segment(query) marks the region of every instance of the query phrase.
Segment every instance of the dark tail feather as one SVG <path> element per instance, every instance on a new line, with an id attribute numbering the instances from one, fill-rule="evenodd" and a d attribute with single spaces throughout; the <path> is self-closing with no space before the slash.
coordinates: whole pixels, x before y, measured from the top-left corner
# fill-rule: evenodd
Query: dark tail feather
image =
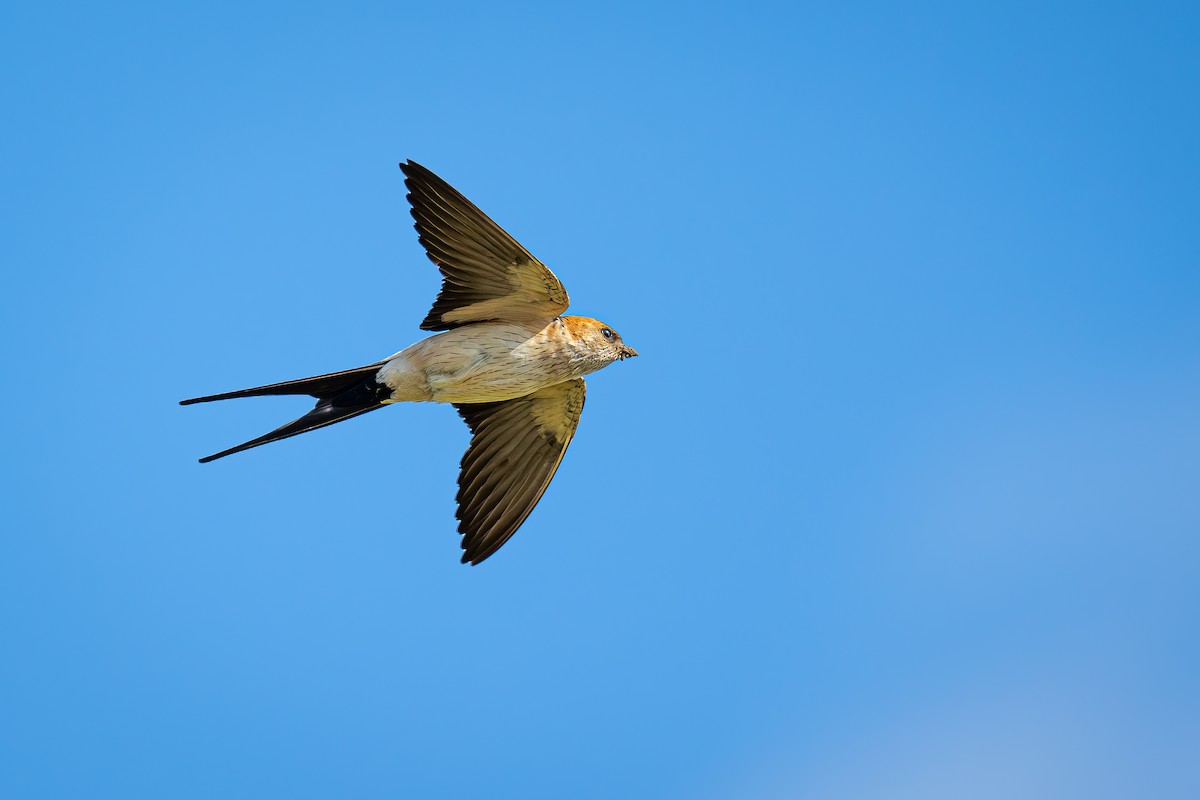
<path id="1" fill-rule="evenodd" d="M 390 390 L 375 381 L 378 365 L 211 396 L 182 401 L 184 405 L 194 403 L 241 397 L 288 394 L 309 394 L 319 399 L 316 406 L 305 415 L 264 435 L 234 447 L 200 459 L 203 464 L 245 450 L 329 425 L 382 407 L 382 401 L 390 396 Z"/>
<path id="2" fill-rule="evenodd" d="M 322 375 L 219 394 L 188 399 L 180 401 L 180 405 L 185 405 L 229 399 L 273 395 L 310 395 L 319 399 L 330 398 L 367 378 L 373 378 L 380 367 L 380 362 L 372 365 Z"/>

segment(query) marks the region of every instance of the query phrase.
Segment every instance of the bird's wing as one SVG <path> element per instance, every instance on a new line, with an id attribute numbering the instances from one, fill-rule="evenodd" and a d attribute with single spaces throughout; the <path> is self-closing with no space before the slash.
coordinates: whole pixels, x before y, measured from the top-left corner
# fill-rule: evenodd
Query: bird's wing
<path id="1" fill-rule="evenodd" d="M 492 320 L 546 323 L 566 310 L 569 304 L 568 294 L 559 279 L 543 264 L 464 196 L 428 169 L 410 160 L 401 164 L 419 240 L 442 273 L 443 284 L 431 310 L 420 326 L 426 330 L 446 330 L 469 323 Z"/>
<path id="2" fill-rule="evenodd" d="M 556 471 L 576 430 L 585 401 L 585 381 L 574 379 L 512 400 L 478 404 L 456 404 L 456 409 L 472 430 L 472 440 L 462 460 L 457 498 L 464 563 L 478 564 L 497 550 L 520 526 L 537 504 Z"/>

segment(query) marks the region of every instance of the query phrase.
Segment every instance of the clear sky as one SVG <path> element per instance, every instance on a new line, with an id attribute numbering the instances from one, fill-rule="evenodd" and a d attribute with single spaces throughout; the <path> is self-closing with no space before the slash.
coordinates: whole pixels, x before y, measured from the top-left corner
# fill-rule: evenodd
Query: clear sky
<path id="1" fill-rule="evenodd" d="M 4 422 L 0 599 L 0 796 L 152 798 L 1085 798 L 1200 797 L 1200 19 L 1189 3 L 800 4 L 51 3 L 8 4 L 0 20 L 0 231 Z M 204 466 L 195 460 L 300 416 L 305 398 L 265 398 L 181 409 L 178 399 L 370 363 L 413 342 L 439 284 L 412 231 L 398 161 L 420 160 L 459 188 L 559 274 L 578 313 L 605 319 L 643 354 L 592 376 L 580 431 L 546 497 L 514 539 L 480 568 L 459 566 L 453 491 L 468 429 L 448 406 L 396 407 Z"/>

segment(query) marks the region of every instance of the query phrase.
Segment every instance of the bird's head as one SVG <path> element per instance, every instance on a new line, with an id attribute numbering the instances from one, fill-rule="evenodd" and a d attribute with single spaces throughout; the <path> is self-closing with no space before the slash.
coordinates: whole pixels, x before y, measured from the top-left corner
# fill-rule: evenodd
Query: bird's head
<path id="1" fill-rule="evenodd" d="M 594 371 L 614 362 L 637 356 L 637 351 L 623 342 L 622 337 L 609 326 L 597 319 L 575 316 L 566 316 L 561 319 L 575 341 L 583 347 L 589 367 L 588 372 Z"/>

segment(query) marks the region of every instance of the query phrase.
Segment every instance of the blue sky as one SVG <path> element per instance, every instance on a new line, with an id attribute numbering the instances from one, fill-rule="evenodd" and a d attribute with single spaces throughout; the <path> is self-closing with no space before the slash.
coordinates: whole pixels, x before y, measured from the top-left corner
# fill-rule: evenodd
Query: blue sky
<path id="1" fill-rule="evenodd" d="M 1031 798 L 1194 797 L 1200 792 L 1200 127 L 1200 20 L 1187 4 L 712 5 L 118 4 L 7 7 L 0 30 L 3 307 L 5 532 L 0 541 L 0 795 L 11 797 Z M 420 160 L 457 186 L 559 274 L 580 313 L 609 321 L 643 355 L 594 375 L 580 431 L 551 489 L 517 536 L 481 568 L 459 566 L 453 484 L 468 430 L 448 407 L 393 408 L 205 466 L 195 458 L 253 437 L 305 411 L 297 397 L 179 408 L 178 399 L 365 364 L 411 344 L 439 284 L 412 231 L 398 161 Z"/>

